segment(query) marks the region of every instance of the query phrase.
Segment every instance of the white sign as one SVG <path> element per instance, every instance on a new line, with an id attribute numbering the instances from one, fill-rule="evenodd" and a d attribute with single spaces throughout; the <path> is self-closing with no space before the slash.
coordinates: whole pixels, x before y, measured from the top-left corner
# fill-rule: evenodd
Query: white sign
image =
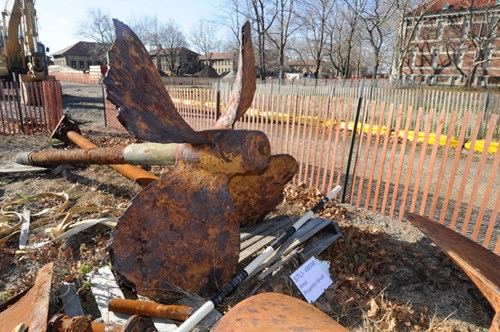
<path id="1" fill-rule="evenodd" d="M 290 277 L 299 289 L 309 303 L 316 301 L 333 282 L 326 271 L 324 271 L 320 264 L 321 264 L 315 257 L 311 257 L 308 261 L 298 268 Z"/>

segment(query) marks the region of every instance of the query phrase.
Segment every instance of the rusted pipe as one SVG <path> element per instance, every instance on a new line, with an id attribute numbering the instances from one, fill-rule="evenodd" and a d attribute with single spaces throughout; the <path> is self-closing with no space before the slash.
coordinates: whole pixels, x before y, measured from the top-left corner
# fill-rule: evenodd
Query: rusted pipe
<path id="1" fill-rule="evenodd" d="M 152 317 L 165 318 L 181 321 L 185 321 L 192 311 L 192 307 L 177 305 L 166 305 L 154 302 L 150 302 L 126 299 L 114 298 L 108 303 L 108 310 L 118 313 L 146 316 Z"/>
<path id="2" fill-rule="evenodd" d="M 144 144 L 133 144 L 123 147 L 114 147 L 81 149 L 59 150 L 47 150 L 35 152 L 22 153 L 18 155 L 17 162 L 21 164 L 39 166 L 67 164 L 122 164 L 145 165 L 174 165 L 177 144 L 142 143 Z"/>
<path id="3" fill-rule="evenodd" d="M 115 164 L 117 165 L 107 165 L 111 168 L 120 174 L 139 184 L 140 186 L 144 187 L 160 178 L 138 167 L 126 164 L 121 165 Z M 89 149 L 95 148 L 99 147 L 81 135 L 77 131 L 70 130 L 65 133 L 65 136 L 73 143 L 83 149 Z"/>

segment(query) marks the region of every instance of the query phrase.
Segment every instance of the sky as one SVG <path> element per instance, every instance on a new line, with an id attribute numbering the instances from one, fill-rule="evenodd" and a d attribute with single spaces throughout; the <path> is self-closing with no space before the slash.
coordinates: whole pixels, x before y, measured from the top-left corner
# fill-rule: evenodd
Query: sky
<path id="1" fill-rule="evenodd" d="M 134 17 L 139 18 L 145 16 L 157 16 L 160 22 L 164 22 L 170 19 L 174 20 L 187 37 L 194 26 L 202 19 L 212 19 L 217 10 L 217 6 L 222 0 L 142 0 L 138 1 L 126 0 L 87 0 L 83 1 L 61 0 L 40 0 L 35 2 L 35 8 L 37 12 L 39 31 L 39 40 L 51 49 L 49 54 L 58 51 L 81 40 L 74 34 L 79 22 L 85 19 L 85 15 L 90 7 L 99 8 L 110 13 L 111 17 L 126 21 Z"/>

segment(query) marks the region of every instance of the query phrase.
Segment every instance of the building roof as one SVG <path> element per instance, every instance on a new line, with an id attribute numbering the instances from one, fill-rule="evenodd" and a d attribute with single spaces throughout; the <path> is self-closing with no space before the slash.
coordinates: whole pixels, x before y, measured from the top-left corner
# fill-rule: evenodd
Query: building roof
<path id="1" fill-rule="evenodd" d="M 71 55 L 78 56 L 85 56 L 90 55 L 96 51 L 96 48 L 99 53 L 105 53 L 110 46 L 109 44 L 83 41 L 80 41 L 76 43 L 56 52 L 52 53 L 54 57 Z"/>
<path id="2" fill-rule="evenodd" d="M 428 10 L 427 12 L 428 14 L 445 13 L 460 11 L 464 10 L 469 8 L 471 2 L 460 0 L 436 0 L 432 1 L 429 1 L 427 5 Z M 488 7 L 498 7 L 500 8 L 497 4 L 497 0 L 473 0 L 473 9 L 482 9 Z M 413 13 L 418 14 L 424 9 L 424 5 L 420 5 Z"/>
<path id="3" fill-rule="evenodd" d="M 180 54 L 182 54 L 198 56 L 199 54 L 191 50 L 184 47 L 180 47 L 176 48 L 173 48 L 173 51 L 174 50 Z M 164 48 L 160 50 L 159 51 L 155 50 L 153 50 L 149 51 L 149 54 L 153 56 L 160 55 L 167 55 L 171 53 L 172 49 L 168 48 Z"/>
<path id="4" fill-rule="evenodd" d="M 236 54 L 236 52 L 221 52 L 217 53 L 212 53 L 210 59 L 213 60 L 231 60 L 235 58 Z"/>

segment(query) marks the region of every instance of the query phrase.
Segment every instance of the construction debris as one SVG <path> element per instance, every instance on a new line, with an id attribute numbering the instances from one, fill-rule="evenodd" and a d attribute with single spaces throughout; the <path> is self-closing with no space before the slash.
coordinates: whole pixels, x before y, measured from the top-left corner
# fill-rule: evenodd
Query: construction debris
<path id="1" fill-rule="evenodd" d="M 49 307 L 50 291 L 51 287 L 53 263 L 49 263 L 40 269 L 38 272 L 35 284 L 25 295 L 9 308 L 0 313 L 0 325 L 3 331 L 12 331 L 22 323 L 30 331 L 45 331 L 47 326 Z"/>

